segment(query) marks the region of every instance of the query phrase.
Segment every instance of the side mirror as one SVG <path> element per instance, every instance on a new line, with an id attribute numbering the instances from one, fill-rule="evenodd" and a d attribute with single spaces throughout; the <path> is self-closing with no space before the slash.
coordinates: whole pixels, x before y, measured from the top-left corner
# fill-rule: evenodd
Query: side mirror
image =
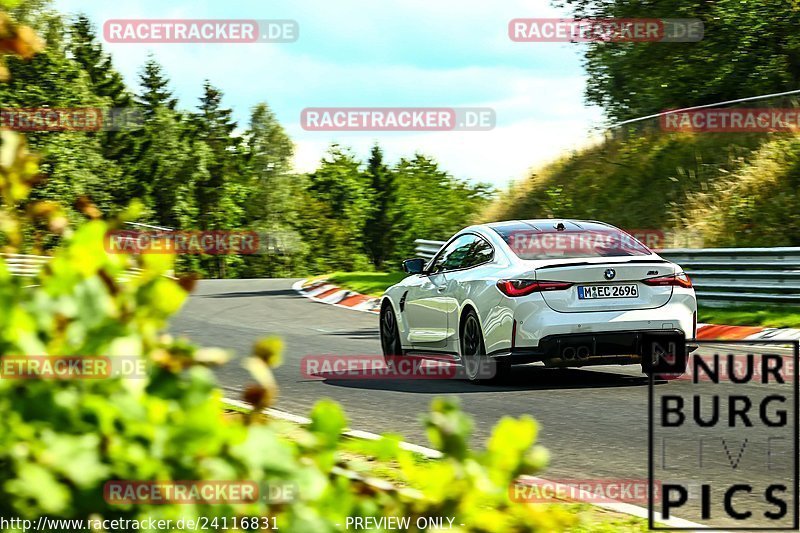
<path id="1" fill-rule="evenodd" d="M 426 263 L 424 259 L 420 258 L 413 258 L 402 261 L 403 269 L 406 273 L 413 274 L 419 274 L 424 272 L 425 265 Z"/>

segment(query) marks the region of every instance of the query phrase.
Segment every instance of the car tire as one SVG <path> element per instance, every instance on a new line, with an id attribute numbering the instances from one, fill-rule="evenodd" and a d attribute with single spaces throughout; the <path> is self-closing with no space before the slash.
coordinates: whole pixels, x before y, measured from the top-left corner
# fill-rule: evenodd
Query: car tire
<path id="1" fill-rule="evenodd" d="M 476 312 L 470 308 L 464 316 L 460 336 L 461 360 L 466 380 L 475 383 L 500 381 L 506 378 L 510 372 L 511 366 L 507 361 L 487 357 L 480 324 Z"/>
<path id="2" fill-rule="evenodd" d="M 399 334 L 399 329 L 396 316 L 391 304 L 385 304 L 381 310 L 380 317 L 380 335 L 382 351 L 386 365 L 390 368 L 394 366 L 394 362 L 393 357 L 402 356 L 403 352 Z"/>

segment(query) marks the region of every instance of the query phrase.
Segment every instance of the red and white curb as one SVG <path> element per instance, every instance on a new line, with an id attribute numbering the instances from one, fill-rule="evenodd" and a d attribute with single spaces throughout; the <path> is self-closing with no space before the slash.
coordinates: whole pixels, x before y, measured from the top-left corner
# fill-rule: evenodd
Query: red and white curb
<path id="1" fill-rule="evenodd" d="M 326 279 L 320 280 L 301 280 L 295 283 L 292 288 L 302 295 L 310 299 L 324 303 L 358 311 L 367 312 L 378 313 L 380 309 L 380 298 L 376 298 L 367 296 L 354 291 L 347 290 L 330 283 Z"/>
<path id="2" fill-rule="evenodd" d="M 618 501 L 598 502 L 596 496 L 584 490 L 575 491 L 570 487 L 538 477 L 528 476 L 521 476 L 519 480 L 526 483 L 535 484 L 545 484 L 560 492 L 574 494 L 574 501 L 580 503 L 587 503 L 603 509 L 644 519 L 648 519 L 648 509 L 628 503 Z M 309 418 L 270 408 L 261 411 L 262 413 L 272 418 L 288 421 L 300 425 L 311 425 L 311 420 Z M 654 512 L 655 521 L 668 527 L 700 529 L 706 529 L 706 526 L 675 517 L 664 520 L 659 512 Z M 430 459 L 442 459 L 442 453 L 434 449 L 401 441 L 400 448 L 415 453 Z M 358 430 L 347 430 L 342 434 L 349 438 L 368 440 L 381 440 L 382 436 L 374 433 Z M 223 398 L 223 403 L 231 406 L 243 409 L 252 409 L 251 405 L 241 401 Z"/>
<path id="3" fill-rule="evenodd" d="M 718 339 L 731 340 L 800 340 L 800 330 L 791 328 L 769 328 L 757 326 L 732 326 L 709 324 L 697 324 L 697 339 L 702 340 L 714 340 Z"/>

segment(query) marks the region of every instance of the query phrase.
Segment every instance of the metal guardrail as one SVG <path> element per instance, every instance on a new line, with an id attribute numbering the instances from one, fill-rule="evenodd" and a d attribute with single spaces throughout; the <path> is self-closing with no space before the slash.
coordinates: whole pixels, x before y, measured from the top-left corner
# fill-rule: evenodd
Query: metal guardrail
<path id="1" fill-rule="evenodd" d="M 715 304 L 746 303 L 800 304 L 800 247 L 780 247 L 778 248 L 726 248 L 704 249 L 671 249 L 658 252 L 665 258 L 682 266 L 693 281 L 699 299 L 705 303 Z"/>
<path id="2" fill-rule="evenodd" d="M 778 247 L 770 248 L 667 249 L 659 251 L 659 255 L 681 266 L 692 279 L 699 300 L 704 304 L 712 306 L 740 303 L 800 304 L 800 247 Z M 417 239 L 415 251 L 418 257 L 431 259 L 445 243 L 441 241 Z"/>
<path id="3" fill-rule="evenodd" d="M 49 256 L 43 256 L 20 254 L 12 254 L 0 253 L 0 257 L 4 260 L 11 275 L 21 277 L 33 277 L 37 276 L 46 263 L 52 258 Z M 129 267 L 124 273 L 120 275 L 118 281 L 125 282 L 133 278 L 140 276 L 142 272 L 141 268 Z M 168 232 L 175 231 L 171 228 L 162 227 L 148 224 L 132 222 L 126 222 L 127 225 Z M 174 279 L 174 271 L 169 271 L 166 276 Z"/>
<path id="4" fill-rule="evenodd" d="M 51 260 L 51 256 L 42 256 L 19 254 L 12 254 L 0 253 L 0 257 L 6 264 L 9 271 L 12 276 L 23 277 L 36 277 L 44 266 Z M 117 277 L 119 282 L 126 282 L 141 275 L 143 269 L 131 267 Z M 174 272 L 168 272 L 167 277 L 174 278 Z"/>
<path id="5" fill-rule="evenodd" d="M 418 239 L 414 241 L 416 245 L 415 250 L 417 256 L 427 259 L 432 259 L 445 243 L 444 241 L 436 241 L 430 240 Z"/>
<path id="6" fill-rule="evenodd" d="M 10 274 L 14 276 L 27 277 L 33 277 L 37 275 L 43 267 L 51 258 L 46 256 L 42 256 L 18 254 L 0 254 L 5 261 Z"/>

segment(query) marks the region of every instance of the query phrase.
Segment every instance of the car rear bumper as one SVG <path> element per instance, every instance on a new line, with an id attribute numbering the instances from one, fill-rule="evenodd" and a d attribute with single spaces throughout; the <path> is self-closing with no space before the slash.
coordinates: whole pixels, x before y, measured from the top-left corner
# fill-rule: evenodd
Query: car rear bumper
<path id="1" fill-rule="evenodd" d="M 523 347 L 497 351 L 489 354 L 493 358 L 504 358 L 511 364 L 521 364 L 540 361 L 553 366 L 580 366 L 596 364 L 640 364 L 645 348 L 644 338 L 662 338 L 666 340 L 677 336 L 685 339 L 685 333 L 679 329 L 667 330 L 661 329 L 643 330 L 617 331 L 550 335 L 542 338 L 537 347 Z M 687 344 L 688 352 L 695 350 L 697 345 Z"/>

